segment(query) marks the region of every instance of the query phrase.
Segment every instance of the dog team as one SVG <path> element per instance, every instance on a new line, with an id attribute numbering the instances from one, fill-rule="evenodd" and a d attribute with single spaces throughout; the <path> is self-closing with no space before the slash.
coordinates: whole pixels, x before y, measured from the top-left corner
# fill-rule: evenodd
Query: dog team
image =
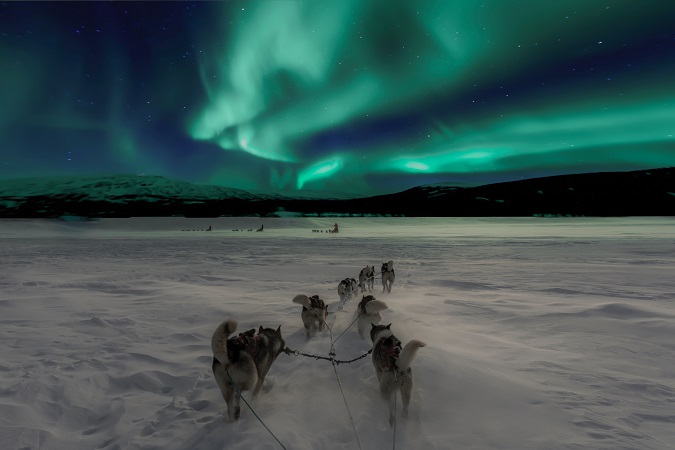
<path id="1" fill-rule="evenodd" d="M 260 327 L 257 334 L 251 329 L 231 338 L 237 328 L 237 321 L 228 318 L 218 326 L 213 334 L 211 343 L 213 354 L 212 369 L 216 382 L 227 405 L 227 412 L 229 420 L 237 420 L 240 416 L 241 392 L 250 390 L 255 400 L 264 386 L 265 377 L 275 360 L 285 349 L 285 342 L 281 334 L 280 325 L 277 329 Z M 417 351 L 426 344 L 418 340 L 411 340 L 404 347 L 392 332 L 391 325 L 380 325 L 382 318 L 381 312 L 388 308 L 384 302 L 376 299 L 372 294 L 362 295 L 356 310 L 358 332 L 362 340 L 369 333 L 372 344 L 372 361 L 378 381 L 380 395 L 389 406 L 389 424 L 393 425 L 395 417 L 396 394 L 400 392 L 402 403 L 402 416 L 407 417 L 413 386 L 413 378 L 411 364 Z M 308 338 L 325 329 L 328 312 L 326 303 L 316 294 L 310 297 L 299 293 L 291 301 L 302 306 L 301 319 Z M 358 284 L 354 278 L 346 278 L 340 281 L 337 291 L 341 302 L 373 290 L 375 277 L 375 266 L 367 266 L 360 271 Z M 393 260 L 381 265 L 381 280 L 384 292 L 390 293 L 395 277 Z"/>

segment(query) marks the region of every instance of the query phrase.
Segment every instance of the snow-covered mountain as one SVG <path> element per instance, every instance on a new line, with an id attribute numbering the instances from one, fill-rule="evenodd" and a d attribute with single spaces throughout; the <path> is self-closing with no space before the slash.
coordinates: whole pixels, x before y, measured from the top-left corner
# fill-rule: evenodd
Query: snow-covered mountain
<path id="1" fill-rule="evenodd" d="M 456 216 L 566 216 L 588 216 L 675 215 L 675 167 L 643 171 L 595 173 L 557 176 L 470 187 L 463 187 L 444 184 L 421 186 L 397 193 L 361 198 L 317 198 L 277 195 L 258 195 L 243 190 L 214 186 L 198 185 L 157 176 L 122 175 L 97 177 L 57 177 L 8 180 L 0 181 L 0 217 L 60 217 L 68 215 L 88 217 L 173 216 L 180 215 L 198 217 L 279 215 L 293 213 L 301 215 L 374 215 L 447 217 Z"/>
<path id="2" fill-rule="evenodd" d="M 72 195 L 93 201 L 113 201 L 133 197 L 139 200 L 144 199 L 151 201 L 166 197 L 207 200 L 220 199 L 235 197 L 247 199 L 253 199 L 257 197 L 243 190 L 216 186 L 204 186 L 158 176 L 118 175 L 111 176 L 59 177 L 26 178 L 0 181 L 0 197 L 8 197 L 23 198 L 37 196 L 65 196 Z"/>
<path id="3" fill-rule="evenodd" d="M 108 176 L 26 178 L 0 181 L 0 217 L 59 217 L 65 215 L 76 215 L 90 217 L 111 217 L 180 215 L 185 205 L 208 205 L 223 203 L 226 208 L 221 214 L 227 214 L 227 205 L 237 205 L 240 210 L 241 205 L 250 202 L 285 198 L 280 196 L 255 195 L 243 190 L 216 186 L 199 185 L 158 176 L 114 175 Z"/>

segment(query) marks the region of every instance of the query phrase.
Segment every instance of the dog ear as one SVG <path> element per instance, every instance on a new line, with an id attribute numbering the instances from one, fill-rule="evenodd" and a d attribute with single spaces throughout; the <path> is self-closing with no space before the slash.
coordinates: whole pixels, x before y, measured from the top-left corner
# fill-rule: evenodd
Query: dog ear
<path id="1" fill-rule="evenodd" d="M 280 337 L 281 337 L 280 326 L 280 324 L 276 331 L 276 334 Z"/>
<path id="2" fill-rule="evenodd" d="M 391 323 L 389 324 L 385 327 L 386 329 L 390 329 L 390 328 L 392 324 Z"/>
<path id="3" fill-rule="evenodd" d="M 377 326 L 375 324 L 371 323 L 371 329 L 375 328 Z"/>
<path id="4" fill-rule="evenodd" d="M 258 332 L 259 334 L 263 332 L 263 328 L 261 325 Z"/>

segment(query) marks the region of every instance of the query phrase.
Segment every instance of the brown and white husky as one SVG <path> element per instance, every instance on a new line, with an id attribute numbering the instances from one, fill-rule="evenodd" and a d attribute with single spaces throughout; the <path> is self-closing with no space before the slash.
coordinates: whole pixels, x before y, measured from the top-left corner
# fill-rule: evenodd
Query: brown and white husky
<path id="1" fill-rule="evenodd" d="M 231 318 L 221 323 L 213 333 L 211 343 L 213 353 L 212 370 L 216 381 L 227 406 L 228 418 L 236 420 L 240 417 L 240 408 L 241 392 L 252 390 L 254 400 L 261 391 L 266 376 L 274 361 L 285 348 L 285 342 L 281 335 L 280 327 L 276 329 L 260 327 L 256 336 L 254 328 L 242 333 L 236 337 L 230 338 L 237 328 L 237 322 Z"/>

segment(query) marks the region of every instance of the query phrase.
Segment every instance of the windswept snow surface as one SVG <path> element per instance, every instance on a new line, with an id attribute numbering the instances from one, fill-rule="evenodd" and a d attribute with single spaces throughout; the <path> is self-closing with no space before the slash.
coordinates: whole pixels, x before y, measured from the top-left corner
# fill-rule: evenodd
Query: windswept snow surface
<path id="1" fill-rule="evenodd" d="M 564 219 L 249 218 L 192 219 L 178 218 L 131 218 L 82 222 L 3 220 L 0 228 L 0 449 L 279 449 L 472 449 L 672 449 L 675 438 L 675 223 L 672 218 Z M 237 423 L 226 420 L 225 405 L 211 373 L 210 335 L 223 318 L 236 318 L 240 330 L 280 326 L 288 348 L 327 357 L 332 345 L 329 331 L 306 339 L 294 295 L 320 295 L 328 304 L 336 359 L 349 360 L 364 354 L 372 346 L 351 327 L 358 298 L 348 300 L 340 312 L 337 285 L 345 277 L 357 278 L 361 268 L 393 259 L 397 277 L 391 293 L 384 295 L 378 279 L 373 293 L 390 307 L 382 315 L 403 343 L 415 338 L 426 342 L 412 364 L 416 383 L 408 419 L 401 418 L 399 398 L 395 432 L 388 424 L 388 406 L 381 400 L 370 356 L 335 368 L 326 360 L 281 354 L 269 372 L 270 389 L 243 411 Z M 341 233 L 325 233 L 337 219 Z"/>

